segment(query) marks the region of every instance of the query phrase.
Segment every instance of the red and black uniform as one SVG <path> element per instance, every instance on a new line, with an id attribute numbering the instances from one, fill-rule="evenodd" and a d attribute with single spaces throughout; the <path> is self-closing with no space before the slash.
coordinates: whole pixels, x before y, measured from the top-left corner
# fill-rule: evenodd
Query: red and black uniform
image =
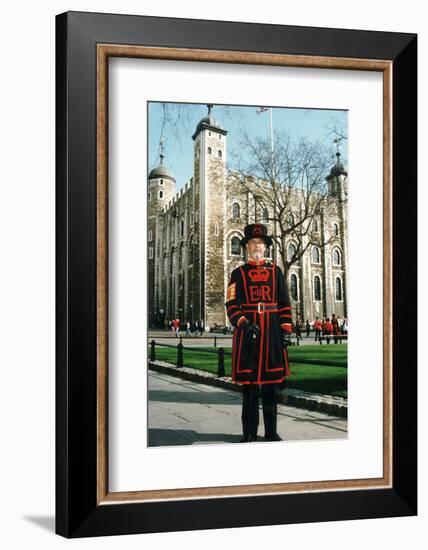
<path id="1" fill-rule="evenodd" d="M 242 421 L 244 442 L 256 440 L 259 421 L 258 395 L 260 390 L 262 399 L 265 430 L 265 440 L 276 441 L 281 439 L 277 433 L 277 386 L 290 374 L 288 364 L 287 352 L 283 344 L 283 332 L 291 332 L 291 310 L 287 286 L 281 269 L 271 262 L 250 260 L 249 262 L 233 271 L 228 288 L 226 306 L 229 319 L 234 327 L 232 357 L 232 377 L 235 382 L 242 384 L 243 392 Z M 259 336 L 255 339 L 249 328 L 253 324 L 259 327 Z"/>
<path id="2" fill-rule="evenodd" d="M 258 262 L 252 260 L 232 272 L 227 294 L 226 308 L 229 321 L 235 328 L 233 336 L 232 363 L 232 377 L 235 382 L 242 384 L 277 384 L 283 382 L 286 376 L 290 374 L 288 364 L 287 352 L 283 345 L 283 332 L 291 332 L 291 310 L 289 296 L 284 276 L 280 268 L 273 263 L 262 260 Z M 250 346 L 246 338 L 246 330 L 248 322 L 256 324 L 260 329 L 260 335 L 255 346 Z"/>

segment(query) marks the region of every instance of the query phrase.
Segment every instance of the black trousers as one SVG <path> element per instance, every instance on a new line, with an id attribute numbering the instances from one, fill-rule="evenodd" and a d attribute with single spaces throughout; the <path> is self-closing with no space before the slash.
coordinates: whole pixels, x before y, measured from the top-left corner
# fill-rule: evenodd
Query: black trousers
<path id="1" fill-rule="evenodd" d="M 242 425 L 244 438 L 249 436 L 256 439 L 259 421 L 259 399 L 260 393 L 262 399 L 263 415 L 265 430 L 265 437 L 274 436 L 277 432 L 277 384 L 264 384 L 260 385 L 254 384 L 243 385 Z"/>

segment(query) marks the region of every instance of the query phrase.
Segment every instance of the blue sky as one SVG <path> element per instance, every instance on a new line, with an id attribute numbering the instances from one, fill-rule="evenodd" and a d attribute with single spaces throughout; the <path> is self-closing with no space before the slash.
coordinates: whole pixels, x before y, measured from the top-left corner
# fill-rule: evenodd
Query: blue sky
<path id="1" fill-rule="evenodd" d="M 165 164 L 172 170 L 177 182 L 178 191 L 193 174 L 193 143 L 192 136 L 200 119 L 207 115 L 207 108 L 205 104 L 170 104 L 166 107 L 171 121 L 165 125 L 163 131 L 164 138 Z M 333 142 L 334 136 L 329 129 L 335 126 L 341 129 L 347 135 L 347 111 L 291 108 L 280 108 L 274 107 L 272 111 L 273 132 L 287 132 L 294 141 L 304 137 L 312 141 L 318 141 L 331 148 L 333 166 L 335 159 L 336 147 Z M 212 114 L 227 132 L 228 166 L 234 168 L 230 161 L 233 151 L 239 151 L 243 133 L 247 133 L 251 137 L 270 137 L 270 117 L 269 110 L 257 115 L 257 106 L 232 106 L 214 105 Z M 148 136 L 149 170 L 159 164 L 159 142 L 162 132 L 162 125 L 164 108 L 162 103 L 150 102 L 148 106 Z M 347 153 L 346 148 L 347 142 L 343 141 L 341 146 L 342 160 L 346 164 Z"/>

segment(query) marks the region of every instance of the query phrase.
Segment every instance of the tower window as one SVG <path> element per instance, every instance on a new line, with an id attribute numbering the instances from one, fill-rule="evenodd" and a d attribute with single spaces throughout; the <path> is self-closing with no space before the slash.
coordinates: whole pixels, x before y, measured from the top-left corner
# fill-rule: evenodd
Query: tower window
<path id="1" fill-rule="evenodd" d="M 212 151 L 211 147 L 208 147 L 208 153 L 209 155 L 213 152 Z"/>
<path id="2" fill-rule="evenodd" d="M 290 261 L 291 261 L 296 252 L 296 248 L 294 244 L 292 243 L 290 243 L 287 248 L 287 260 Z"/>
<path id="3" fill-rule="evenodd" d="M 160 185 L 163 185 L 164 184 L 164 180 L 162 179 L 160 179 Z"/>
<path id="4" fill-rule="evenodd" d="M 180 225 L 180 237 L 183 237 L 184 233 L 184 220 L 181 220 Z"/>
<path id="5" fill-rule="evenodd" d="M 262 209 L 261 220 L 267 222 L 269 217 L 268 209 L 266 208 L 264 208 Z"/>
<path id="6" fill-rule="evenodd" d="M 318 222 L 315 218 L 312 223 L 312 229 L 314 232 L 318 232 L 319 231 Z"/>
<path id="7" fill-rule="evenodd" d="M 240 253 L 240 241 L 239 237 L 236 237 L 236 236 L 231 239 L 231 254 L 235 255 L 239 255 Z"/>
<path id="8" fill-rule="evenodd" d="M 337 223 L 333 223 L 333 233 L 335 237 L 339 236 L 339 227 Z"/>
<path id="9" fill-rule="evenodd" d="M 151 194 L 149 191 L 148 195 L 148 199 L 150 202 L 151 198 Z"/>
<path id="10" fill-rule="evenodd" d="M 152 231 L 153 230 L 149 230 L 148 233 L 148 241 L 151 242 L 153 240 Z"/>
<path id="11" fill-rule="evenodd" d="M 341 264 L 341 257 L 340 252 L 338 249 L 334 249 L 333 254 L 333 265 L 338 266 L 342 265 Z"/>
<path id="12" fill-rule="evenodd" d="M 221 158 L 222 158 L 222 151 L 220 150 L 218 150 L 218 157 Z"/>
<path id="13" fill-rule="evenodd" d="M 340 278 L 338 277 L 337 276 L 335 283 L 335 297 L 336 301 L 342 301 L 342 282 Z"/>
<path id="14" fill-rule="evenodd" d="M 153 259 L 153 247 L 150 247 L 149 250 L 149 259 Z"/>
<path id="15" fill-rule="evenodd" d="M 320 252 L 318 248 L 317 247 L 313 247 L 312 252 L 312 262 L 315 263 L 320 263 Z"/>
<path id="16" fill-rule="evenodd" d="M 161 189 L 159 192 L 159 198 L 162 199 L 163 197 L 163 192 Z"/>
<path id="17" fill-rule="evenodd" d="M 235 219 L 239 219 L 240 217 L 240 206 L 239 204 L 235 202 L 232 206 L 232 218 Z"/>
<path id="18" fill-rule="evenodd" d="M 215 236 L 218 236 L 219 232 L 218 224 L 215 224 L 214 229 Z"/>
<path id="19" fill-rule="evenodd" d="M 298 289 L 297 278 L 296 274 L 292 274 L 290 280 L 290 284 L 291 296 L 294 301 L 297 301 L 298 299 Z"/>
<path id="20" fill-rule="evenodd" d="M 319 276 L 315 276 L 314 279 L 314 300 L 317 301 L 321 301 L 321 283 L 320 278 Z"/>

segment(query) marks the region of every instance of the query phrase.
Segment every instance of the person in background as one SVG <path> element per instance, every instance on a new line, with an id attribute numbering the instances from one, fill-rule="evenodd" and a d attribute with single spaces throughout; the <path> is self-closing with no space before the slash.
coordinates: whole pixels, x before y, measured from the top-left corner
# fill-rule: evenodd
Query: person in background
<path id="1" fill-rule="evenodd" d="M 340 333 L 339 324 L 338 318 L 336 316 L 334 312 L 332 315 L 331 323 L 332 325 L 332 329 L 334 344 L 337 344 L 338 342 L 338 337 Z"/>
<path id="2" fill-rule="evenodd" d="M 330 344 L 330 341 L 333 329 L 332 322 L 331 324 L 330 318 L 327 317 L 323 324 L 323 335 L 326 339 L 327 344 Z"/>
<path id="3" fill-rule="evenodd" d="M 321 321 L 319 319 L 319 317 L 316 317 L 316 319 L 313 326 L 314 326 L 315 336 L 315 341 L 320 341 L 322 344 L 321 339 L 322 324 Z"/>

